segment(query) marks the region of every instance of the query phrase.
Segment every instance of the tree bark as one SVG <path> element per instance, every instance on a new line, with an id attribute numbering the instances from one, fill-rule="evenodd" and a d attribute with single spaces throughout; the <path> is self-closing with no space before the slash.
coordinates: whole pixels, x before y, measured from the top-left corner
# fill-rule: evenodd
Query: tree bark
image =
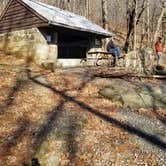
<path id="1" fill-rule="evenodd" d="M 163 7 L 159 18 L 157 22 L 156 30 L 154 34 L 153 43 L 154 44 L 158 35 L 162 22 L 163 17 L 166 11 L 166 5 L 163 6 L 165 7 Z"/>
<path id="2" fill-rule="evenodd" d="M 136 0 L 127 0 L 126 2 L 127 10 L 126 8 L 127 14 L 127 34 L 124 46 L 124 51 L 127 52 L 128 52 L 128 51 L 130 44 L 131 37 L 133 37 L 132 43 L 131 41 L 132 45 L 133 44 L 132 48 L 135 49 L 136 47 L 136 27 L 140 21 L 140 19 L 146 7 L 145 2 L 145 0 L 143 0 L 141 7 L 141 9 L 138 13 L 137 4 L 138 6 L 138 1 Z M 133 36 L 132 35 L 133 33 Z"/>
<path id="3" fill-rule="evenodd" d="M 130 40 L 131 35 L 133 32 L 134 27 L 135 13 L 135 4 L 132 2 L 134 1 L 128 0 L 126 2 L 127 10 L 126 8 L 127 12 L 127 17 L 126 15 L 127 19 L 127 34 L 125 42 L 124 47 L 125 52 L 129 52 L 128 51 Z"/>
<path id="4" fill-rule="evenodd" d="M 108 0 L 102 0 L 102 16 L 103 22 L 102 20 L 103 24 L 103 28 L 107 30 L 108 30 Z"/>
<path id="5" fill-rule="evenodd" d="M 103 28 L 109 31 L 108 18 L 108 0 L 103 0 L 101 1 L 102 5 L 102 20 Z M 108 45 L 109 39 L 107 38 L 105 39 L 103 39 L 103 46 L 105 50 L 107 47 L 107 43 Z"/>
<path id="6" fill-rule="evenodd" d="M 135 0 L 135 13 L 134 22 L 134 26 L 133 39 L 133 50 L 136 51 L 137 37 L 137 16 L 138 10 L 137 12 L 137 7 L 138 3 L 137 5 L 137 0 Z"/>
<path id="7" fill-rule="evenodd" d="M 150 42 L 150 2 L 151 1 L 147 0 L 147 46 L 149 46 Z"/>

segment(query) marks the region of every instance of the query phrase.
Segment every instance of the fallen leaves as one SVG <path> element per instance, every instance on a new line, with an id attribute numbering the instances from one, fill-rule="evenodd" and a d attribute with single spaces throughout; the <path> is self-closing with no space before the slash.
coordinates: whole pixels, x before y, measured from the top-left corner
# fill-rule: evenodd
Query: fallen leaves
<path id="1" fill-rule="evenodd" d="M 132 137 L 128 132 L 121 129 L 114 124 L 104 120 L 88 111 L 89 108 L 104 115 L 118 120 L 120 115 L 119 110 L 119 105 L 104 98 L 98 93 L 100 89 L 110 84 L 111 79 L 101 78 L 96 78 L 93 73 L 97 70 L 89 69 L 79 69 L 62 70 L 58 69 L 53 73 L 45 71 L 37 73 L 32 73 L 31 77 L 35 78 L 38 77 L 37 81 L 42 84 L 38 84 L 29 79 L 26 72 L 18 73 L 19 72 L 1 71 L 0 74 L 0 106 L 3 106 L 6 100 L 10 100 L 8 107 L 5 107 L 4 111 L 0 116 L 0 143 L 0 147 L 3 148 L 2 144 L 3 144 L 7 137 L 15 138 L 15 145 L 11 147 L 9 151 L 0 156 L 0 161 L 5 161 L 5 165 L 18 165 L 26 161 L 30 161 L 37 151 L 36 155 L 42 163 L 46 164 L 50 162 L 65 166 L 71 164 L 80 165 L 99 165 L 122 164 L 135 165 L 140 162 L 151 164 L 156 164 L 157 155 L 153 154 L 149 157 L 144 154 L 134 160 L 134 154 L 137 154 L 141 151 L 137 145 L 130 141 Z M 141 110 L 137 113 L 153 117 L 149 114 L 149 110 Z M 156 110 L 159 115 L 165 118 L 165 112 L 162 110 Z M 20 88 L 15 88 L 18 80 L 20 80 Z M 15 131 L 23 131 L 18 135 L 14 135 Z M 28 121 L 29 126 L 26 127 L 22 121 L 24 122 Z M 20 124 L 26 131 L 19 130 Z M 49 87 L 42 85 L 48 82 Z M 14 93 L 10 93 L 14 90 Z M 58 109 L 60 113 L 58 114 Z"/>

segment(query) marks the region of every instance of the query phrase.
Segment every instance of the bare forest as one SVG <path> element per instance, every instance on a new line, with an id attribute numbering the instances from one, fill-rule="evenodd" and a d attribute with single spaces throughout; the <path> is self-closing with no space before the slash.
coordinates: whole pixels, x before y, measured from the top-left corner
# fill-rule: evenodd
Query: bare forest
<path id="1" fill-rule="evenodd" d="M 166 162 L 166 50 L 166 0 L 21 0 L 11 1 L 5 11 L 5 7 L 10 0 L 0 0 L 0 29 L 0 152 L 0 166 L 124 166 L 138 166 L 142 165 L 153 166 L 164 166 Z M 115 45 L 123 53 L 117 57 L 105 49 L 108 39 L 112 38 L 114 32 L 116 36 Z M 154 44 L 160 35 L 164 46 L 163 59 L 160 51 L 154 51 Z M 44 4 L 45 3 L 84 16 L 81 17 Z M 61 22 L 57 24 L 50 24 L 57 22 L 48 18 L 53 12 L 53 18 L 58 18 Z M 81 23 L 79 28 L 72 25 Z M 65 20 L 69 25 L 65 27 Z"/>
<path id="2" fill-rule="evenodd" d="M 119 42 L 124 48 L 125 50 L 138 48 L 145 47 L 152 47 L 155 40 L 158 35 L 163 37 L 165 43 L 166 33 L 166 1 L 164 0 L 95 0 L 95 4 L 93 0 L 40 0 L 40 1 L 75 13 L 84 16 L 94 22 L 102 26 L 110 31 L 114 33 L 118 36 Z M 0 9 L 1 13 L 4 8 L 8 1 L 9 0 L 0 0 Z"/>

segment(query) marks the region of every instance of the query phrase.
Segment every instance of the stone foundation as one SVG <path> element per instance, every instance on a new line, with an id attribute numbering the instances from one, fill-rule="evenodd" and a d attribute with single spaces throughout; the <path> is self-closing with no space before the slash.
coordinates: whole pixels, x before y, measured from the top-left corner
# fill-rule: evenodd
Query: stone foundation
<path id="1" fill-rule="evenodd" d="M 47 44 L 47 42 L 44 36 L 44 33 L 40 33 L 42 32 L 37 28 L 31 28 L 33 29 L 21 30 L 12 32 L 1 34 L 0 35 L 0 50 L 5 53 L 8 54 L 14 55 L 20 57 L 20 56 L 27 57 L 32 57 L 35 61 L 36 63 L 41 65 L 45 60 L 51 60 L 55 62 L 56 64 L 57 54 L 57 44 Z M 56 32 L 55 35 L 57 35 Z"/>

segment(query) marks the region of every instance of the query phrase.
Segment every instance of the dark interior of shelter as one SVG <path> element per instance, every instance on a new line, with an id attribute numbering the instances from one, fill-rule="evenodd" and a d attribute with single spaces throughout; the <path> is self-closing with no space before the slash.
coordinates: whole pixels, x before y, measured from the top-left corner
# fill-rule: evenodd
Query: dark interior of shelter
<path id="1" fill-rule="evenodd" d="M 75 59 L 86 58 L 86 52 L 88 45 L 88 38 L 84 37 L 75 36 L 69 35 L 59 34 L 58 39 L 58 58 L 61 59 Z"/>
<path id="2" fill-rule="evenodd" d="M 57 40 L 58 50 L 58 59 L 81 59 L 86 58 L 86 54 L 88 50 L 90 45 L 94 42 L 94 40 L 96 37 L 93 33 L 93 35 L 90 33 L 72 29 L 59 27 L 55 26 L 51 26 L 53 27 L 47 27 L 39 28 L 40 31 L 43 35 L 49 44 L 54 44 Z M 55 32 L 58 33 L 58 40 L 55 39 L 55 35 L 54 34 Z M 101 47 L 99 42 L 99 46 L 96 45 L 96 47 Z M 98 35 L 97 38 L 100 40 L 101 39 Z"/>

